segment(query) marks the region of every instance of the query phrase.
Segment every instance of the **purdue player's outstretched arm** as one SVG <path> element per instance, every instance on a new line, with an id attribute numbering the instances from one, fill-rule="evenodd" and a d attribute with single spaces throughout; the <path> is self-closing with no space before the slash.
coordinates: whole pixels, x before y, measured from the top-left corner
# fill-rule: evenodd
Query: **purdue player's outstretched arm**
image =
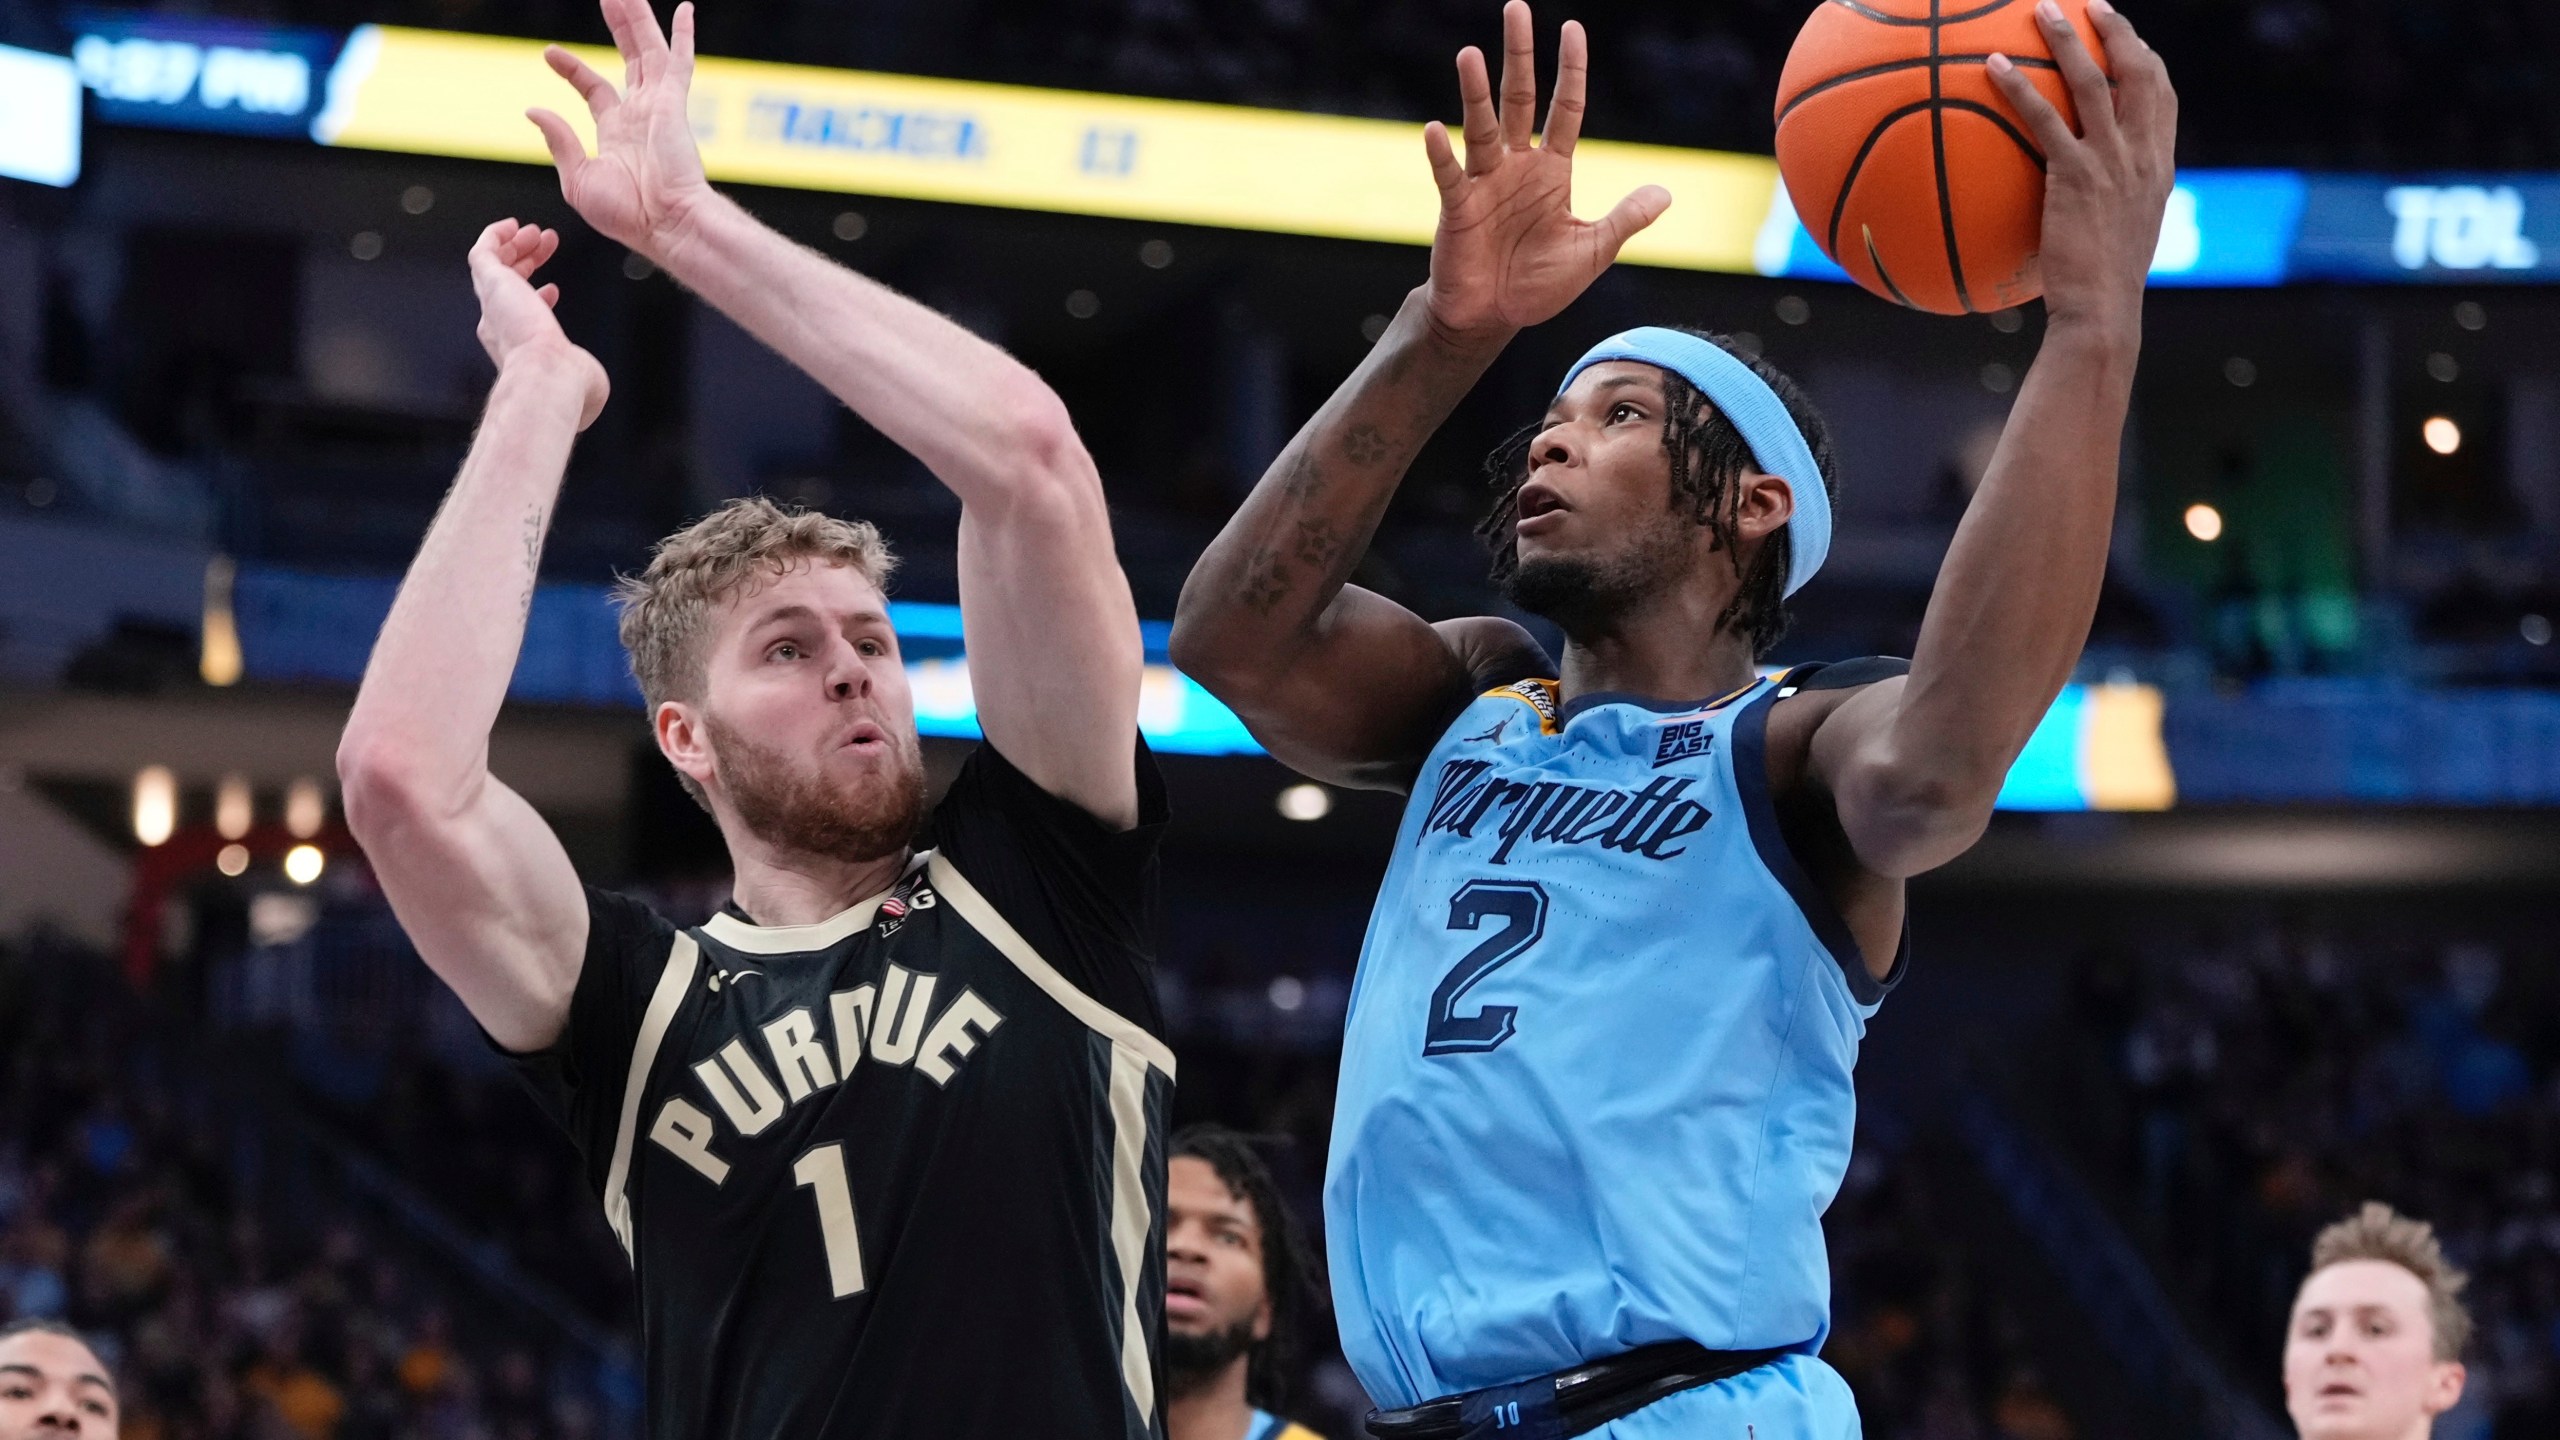
<path id="1" fill-rule="evenodd" d="M 1347 583 L 1412 460 L 1517 331 L 1552 318 L 1613 262 L 1622 244 L 1668 208 L 1670 194 L 1650 185 L 1626 197 L 1596 224 L 1577 220 L 1570 207 L 1571 160 L 1585 110 L 1588 44 L 1577 22 L 1563 26 L 1558 78 L 1541 143 L 1533 143 L 1537 90 L 1532 17 L 1524 0 L 1504 8 L 1504 67 L 1498 107 L 1482 53 L 1470 46 L 1457 57 L 1466 144 L 1462 161 L 1441 123 L 1425 126 L 1425 147 L 1442 200 L 1428 283 L 1411 294 L 1368 358 L 1292 441 L 1195 567 L 1179 601 L 1173 642 L 1175 662 L 1230 706 L 1274 755 L 1302 772 L 1349 786 L 1406 789 L 1442 727 L 1488 677 L 1516 678 L 1545 663 L 1528 634 L 1505 620 L 1481 618 L 1430 625 L 1392 601 Z"/>
<path id="2" fill-rule="evenodd" d="M 1033 371 L 949 319 L 778 235 L 708 186 L 688 121 L 687 94 L 694 66 L 692 5 L 677 6 L 670 40 L 644 0 L 601 0 L 627 69 L 622 90 L 558 47 L 548 61 L 584 96 L 596 120 L 599 152 L 590 158 L 565 120 L 547 111 L 531 112 L 552 150 L 566 199 L 600 232 L 640 253 L 813 377 L 867 421 L 923 462 L 963 501 L 958 562 L 966 638 L 979 717 L 990 742 L 1043 789 L 1124 830 L 1139 820 L 1134 740 L 1143 650 L 1132 594 L 1117 561 L 1100 479 L 1059 398 Z"/>
<path id="3" fill-rule="evenodd" d="M 507 220 L 488 227 L 470 253 L 470 269 L 483 308 L 479 335 L 499 370 L 479 433 L 405 580 L 378 640 L 337 753 L 347 819 L 404 927 L 424 958 L 498 1043 L 523 1053 L 551 1044 L 565 1023 L 585 948 L 590 913 L 579 880 L 555 835 L 525 800 L 489 774 L 488 739 L 515 667 L 536 581 L 540 550 L 575 436 L 592 422 L 607 398 L 607 380 L 596 360 L 567 340 L 551 312 L 557 286 L 534 288 L 529 277 L 557 250 L 558 234 Z"/>
<path id="4" fill-rule="evenodd" d="M 2090 14 L 2118 74 L 2115 93 L 2074 30 L 2047 6 L 2039 18 L 2072 90 L 2085 133 L 2078 135 L 2013 67 L 1995 64 L 1991 71 L 2048 158 L 2042 263 L 2046 287 L 2047 333 L 1987 473 L 1959 528 L 1929 604 L 1908 676 L 1855 691 L 1844 701 L 1809 694 L 1771 713 L 1773 756 L 1785 731 L 1813 718 L 1809 772 L 1832 795 L 1842 830 L 1862 866 L 1876 875 L 1907 878 L 1956 858 L 1982 834 L 2007 772 L 2075 666 L 2095 612 L 2115 509 L 2118 460 L 2140 341 L 2144 285 L 2173 179 L 2177 100 L 2161 60 L 2104 0 L 2091 0 Z"/>

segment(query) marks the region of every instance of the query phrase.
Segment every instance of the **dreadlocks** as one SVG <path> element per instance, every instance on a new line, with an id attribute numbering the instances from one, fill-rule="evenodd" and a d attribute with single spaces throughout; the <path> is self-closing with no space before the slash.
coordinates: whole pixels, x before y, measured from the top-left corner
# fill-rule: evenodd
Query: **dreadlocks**
<path id="1" fill-rule="evenodd" d="M 1678 374 L 1663 373 L 1666 408 L 1663 443 L 1669 461 L 1671 506 L 1712 531 L 1717 546 L 1739 570 L 1738 518 L 1740 477 L 1757 463 L 1744 437 L 1703 394 Z M 1747 636 L 1755 660 L 1765 657 L 1783 635 L 1789 622 L 1785 590 L 1793 549 L 1790 529 L 1783 527 L 1765 540 L 1716 628 Z M 1476 532 L 1494 553 L 1493 580 L 1508 581 L 1518 569 L 1516 529 L 1518 491 L 1528 478 L 1530 451 L 1542 426 L 1532 425 L 1513 435 L 1488 458 L 1485 471 L 1499 498 Z M 1688 327 L 1673 327 L 1717 345 L 1749 366 L 1778 396 L 1815 457 L 1826 492 L 1836 497 L 1834 452 L 1827 425 L 1798 386 L 1772 364 L 1739 348 L 1730 336 Z"/>
<path id="2" fill-rule="evenodd" d="M 1232 1193 L 1247 1202 L 1254 1212 L 1260 1232 L 1264 1283 L 1272 1314 L 1270 1335 L 1250 1349 L 1247 1367 L 1247 1397 L 1250 1404 L 1271 1412 L 1286 1406 L 1297 1368 L 1301 1317 L 1314 1294 L 1315 1264 L 1306 1238 L 1281 1196 L 1274 1178 L 1249 1137 L 1224 1126 L 1199 1123 L 1174 1134 L 1168 1158 L 1188 1156 L 1207 1162 Z"/>

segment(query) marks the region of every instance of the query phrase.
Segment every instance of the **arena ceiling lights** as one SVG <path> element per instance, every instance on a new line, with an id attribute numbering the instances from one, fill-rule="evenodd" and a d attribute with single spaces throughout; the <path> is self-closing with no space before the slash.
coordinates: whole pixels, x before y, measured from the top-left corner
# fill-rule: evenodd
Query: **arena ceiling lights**
<path id="1" fill-rule="evenodd" d="M 718 181 L 1357 240 L 1427 245 L 1437 215 L 1414 124 L 703 57 L 694 83 L 694 121 L 707 171 Z M 345 32 L 84 12 L 74 16 L 78 70 L 106 122 L 307 138 L 323 145 L 532 164 L 549 163 L 523 109 L 545 104 L 589 131 L 583 108 L 542 62 L 540 41 L 381 26 Z M 2560 280 L 2560 176 L 2383 178 L 2273 171 L 2196 171 L 2182 177 L 2164 226 L 2155 284 L 2262 287 L 2300 281 L 2542 283 Z M 1587 140 L 1578 149 L 1578 190 L 1597 206 L 1645 182 L 1666 184 L 1679 203 L 1625 252 L 1631 263 L 1729 273 L 1845 280 L 1807 237 L 1767 157 Z M 571 47 L 610 76 L 618 57 L 598 47 Z"/>

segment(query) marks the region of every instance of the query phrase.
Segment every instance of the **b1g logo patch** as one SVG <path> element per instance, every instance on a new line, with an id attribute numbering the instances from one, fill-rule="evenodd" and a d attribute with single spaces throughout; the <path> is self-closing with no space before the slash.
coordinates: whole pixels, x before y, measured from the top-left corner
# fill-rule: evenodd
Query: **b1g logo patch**
<path id="1" fill-rule="evenodd" d="M 919 872 L 901 884 L 892 895 L 882 901 L 877 911 L 875 921 L 883 936 L 892 935 L 901 927 L 911 910 L 933 909 L 937 902 L 934 893 L 922 883 L 922 876 Z"/>
<path id="2" fill-rule="evenodd" d="M 1712 734 L 1705 719 L 1666 722 L 1659 731 L 1653 767 L 1658 769 L 1671 764 L 1705 756 L 1711 748 Z"/>

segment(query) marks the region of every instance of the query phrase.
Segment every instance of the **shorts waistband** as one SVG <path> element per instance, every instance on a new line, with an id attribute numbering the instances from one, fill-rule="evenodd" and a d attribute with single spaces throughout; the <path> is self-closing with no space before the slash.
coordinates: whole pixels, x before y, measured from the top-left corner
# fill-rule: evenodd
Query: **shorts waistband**
<path id="1" fill-rule="evenodd" d="M 1371 1410 L 1364 1426 L 1376 1440 L 1562 1440 L 1587 1433 L 1672 1394 L 1725 1380 L 1758 1368 L 1790 1352 L 1780 1349 L 1739 1352 L 1712 1351 L 1691 1341 L 1673 1341 L 1646 1347 L 1523 1382 L 1453 1395 L 1397 1410 Z"/>

